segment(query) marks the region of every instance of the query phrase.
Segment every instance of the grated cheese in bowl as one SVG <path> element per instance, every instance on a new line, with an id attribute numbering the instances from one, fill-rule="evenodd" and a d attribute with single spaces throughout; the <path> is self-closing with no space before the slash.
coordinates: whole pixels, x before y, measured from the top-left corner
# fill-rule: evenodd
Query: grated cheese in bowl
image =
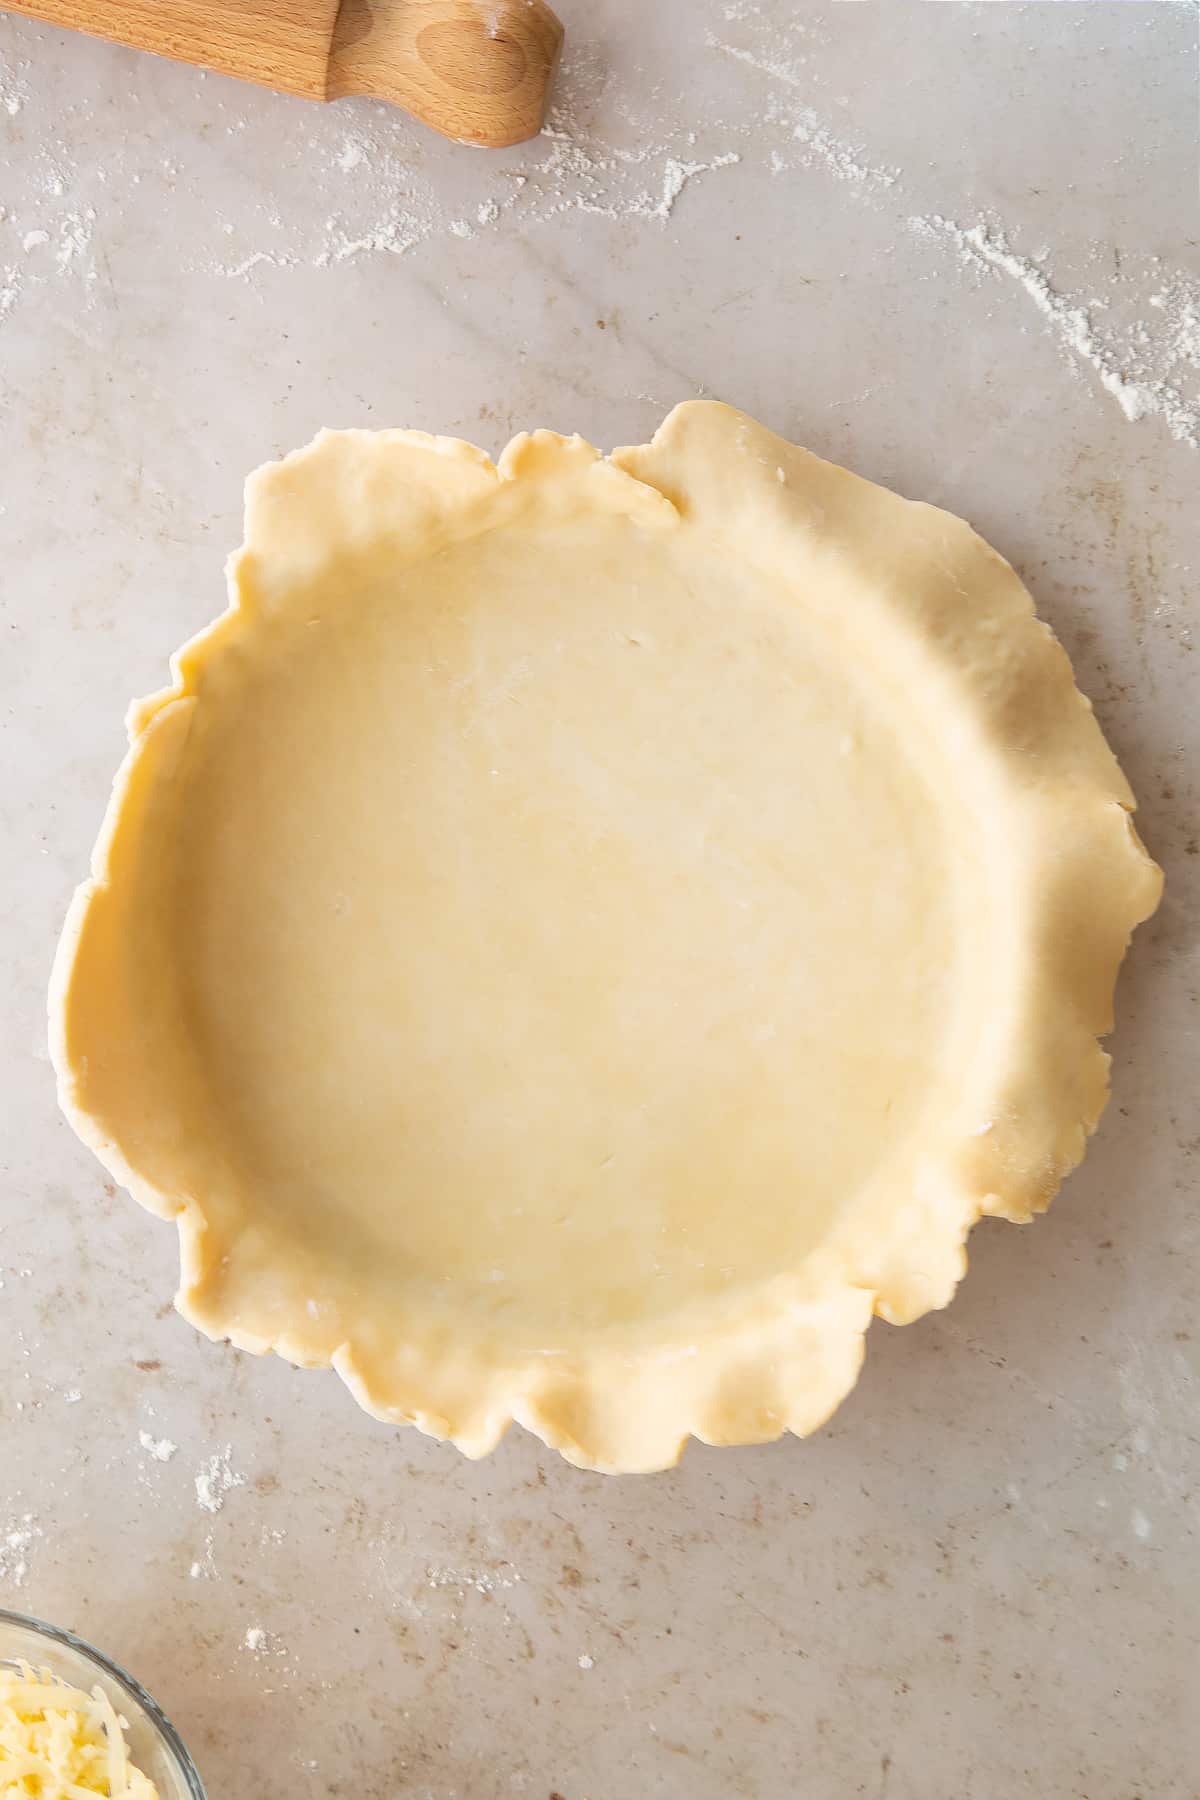
<path id="1" fill-rule="evenodd" d="M 180 1735 L 155 1701 L 126 1670 L 69 1630 L 0 1607 L 0 1800 L 205 1800 L 204 1786 Z"/>
<path id="2" fill-rule="evenodd" d="M 86 1796 L 106 1796 L 110 1800 L 159 1800 L 154 1783 L 131 1763 L 125 1736 L 127 1725 L 99 1684 L 89 1693 L 58 1680 L 48 1668 L 36 1669 L 22 1659 L 12 1668 L 0 1671 L 0 1800 L 82 1800 Z"/>

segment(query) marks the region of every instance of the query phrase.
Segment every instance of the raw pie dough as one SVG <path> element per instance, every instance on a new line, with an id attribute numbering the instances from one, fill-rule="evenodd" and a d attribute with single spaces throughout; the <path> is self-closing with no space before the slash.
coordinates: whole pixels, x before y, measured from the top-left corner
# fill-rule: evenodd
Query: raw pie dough
<path id="1" fill-rule="evenodd" d="M 716 1444 L 813 1431 L 855 1383 L 871 1313 L 902 1323 L 947 1302 L 964 1268 L 964 1237 L 981 1213 L 1026 1221 L 1079 1160 L 1104 1103 L 1113 980 L 1133 926 L 1155 908 L 1161 881 L 1129 822 L 1134 800 L 1058 645 L 1011 568 L 962 522 L 824 463 L 721 404 L 689 403 L 674 410 L 650 444 L 601 456 L 580 438 L 520 435 L 495 465 L 470 444 L 411 432 L 331 432 L 249 480 L 246 545 L 230 563 L 231 609 L 175 657 L 173 685 L 130 711 L 130 750 L 58 954 L 50 1010 L 62 1102 L 77 1131 L 137 1199 L 181 1228 L 181 1311 L 205 1332 L 312 1367 L 332 1363 L 367 1409 L 486 1453 L 514 1417 L 582 1466 L 645 1471 L 674 1463 L 688 1434 Z"/>

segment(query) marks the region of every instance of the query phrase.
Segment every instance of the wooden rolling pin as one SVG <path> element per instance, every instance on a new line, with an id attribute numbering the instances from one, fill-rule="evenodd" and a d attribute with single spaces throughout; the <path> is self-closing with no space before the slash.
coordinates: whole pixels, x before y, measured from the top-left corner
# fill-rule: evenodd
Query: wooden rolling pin
<path id="1" fill-rule="evenodd" d="M 563 38 L 561 22 L 541 0 L 220 0 L 5 0 L 6 9 L 316 100 L 361 94 L 394 102 L 446 137 L 480 146 L 502 147 L 536 135 L 543 121 L 549 85 Z"/>

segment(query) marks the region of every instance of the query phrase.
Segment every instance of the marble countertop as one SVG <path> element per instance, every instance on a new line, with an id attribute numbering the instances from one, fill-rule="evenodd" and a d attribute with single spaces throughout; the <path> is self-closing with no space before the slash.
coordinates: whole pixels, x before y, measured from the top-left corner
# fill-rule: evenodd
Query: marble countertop
<path id="1" fill-rule="evenodd" d="M 789 0 L 561 0 L 570 44 L 547 134 L 503 154 L 454 147 L 371 101 L 317 108 L 15 19 L 0 17 L 0 555 L 0 1161 L 0 1603 L 74 1625 L 141 1674 L 176 1719 L 217 1798 L 756 1800 L 1194 1800 L 1200 1782 L 1197 1115 L 1197 679 L 1194 553 L 1200 407 L 1200 282 L 1195 261 L 1196 10 L 1173 4 L 800 5 Z M 500 446 L 526 425 L 581 431 L 605 447 L 642 439 L 679 397 L 726 397 L 826 456 L 968 516 L 1019 568 L 1067 648 L 1141 799 L 1140 824 L 1169 884 L 1121 979 L 1112 1104 L 1085 1167 L 1033 1229 L 983 1225 L 955 1306 L 901 1332 L 877 1323 L 859 1389 L 815 1439 L 740 1452 L 693 1447 L 671 1475 L 613 1480 L 575 1472 L 517 1430 L 482 1464 L 361 1415 L 336 1380 L 202 1342 L 172 1311 L 175 1239 L 114 1189 L 58 1116 L 45 1046 L 44 991 L 59 922 L 86 862 L 122 746 L 125 703 L 162 683 L 168 653 L 223 605 L 222 557 L 238 541 L 243 474 L 327 424 L 415 425 Z"/>

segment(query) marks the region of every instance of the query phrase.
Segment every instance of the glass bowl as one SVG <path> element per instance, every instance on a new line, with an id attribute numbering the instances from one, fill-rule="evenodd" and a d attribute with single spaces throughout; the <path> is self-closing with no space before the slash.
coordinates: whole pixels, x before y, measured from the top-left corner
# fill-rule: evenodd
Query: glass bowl
<path id="1" fill-rule="evenodd" d="M 107 1693 L 116 1711 L 128 1722 L 126 1736 L 132 1761 L 155 1785 L 161 1800 L 206 1800 L 204 1786 L 177 1731 L 149 1694 L 124 1670 L 72 1633 L 36 1619 L 0 1608 L 0 1667 L 11 1667 L 22 1660 L 39 1669 L 47 1667 L 56 1678 L 87 1691 L 98 1685 Z"/>

